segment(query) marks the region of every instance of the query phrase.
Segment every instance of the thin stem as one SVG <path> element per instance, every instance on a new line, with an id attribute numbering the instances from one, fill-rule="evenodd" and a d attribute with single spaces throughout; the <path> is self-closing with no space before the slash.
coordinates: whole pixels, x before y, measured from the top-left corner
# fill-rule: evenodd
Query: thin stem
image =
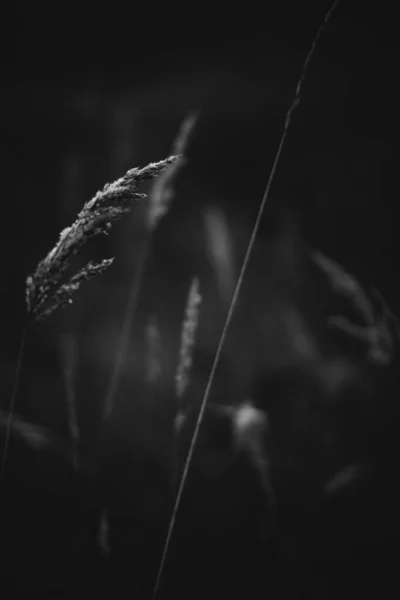
<path id="1" fill-rule="evenodd" d="M 9 446 L 14 415 L 15 405 L 19 387 L 20 377 L 22 362 L 25 346 L 26 336 L 28 327 L 28 323 L 25 323 L 21 338 L 17 362 L 14 378 L 14 382 L 8 414 L 5 437 L 2 460 L 1 462 L 0 479 L 0 484 L 4 483 L 6 464 Z"/>
<path id="2" fill-rule="evenodd" d="M 155 600 L 159 587 L 177 515 L 199 432 L 214 379 L 228 330 L 242 285 L 243 280 L 255 242 L 258 231 L 269 194 L 286 139 L 293 112 L 300 102 L 301 90 L 309 64 L 324 28 L 331 15 L 341 0 L 335 0 L 319 28 L 306 57 L 300 77 L 296 87 L 294 98 L 286 115 L 283 131 L 256 219 L 237 282 L 224 325 L 206 388 L 202 401 L 180 483 L 172 514 L 157 576 L 152 597 Z"/>
<path id="3" fill-rule="evenodd" d="M 61 349 L 62 369 L 65 387 L 65 393 L 69 432 L 73 459 L 75 469 L 78 469 L 80 460 L 79 454 L 80 436 L 79 424 L 76 405 L 75 382 L 76 363 L 77 359 L 76 355 L 77 351 L 76 340 L 73 333 L 69 333 L 64 335 L 61 341 Z"/>
<path id="4" fill-rule="evenodd" d="M 134 315 L 135 314 L 143 278 L 146 265 L 151 236 L 148 232 L 146 238 L 142 246 L 137 269 L 134 275 L 124 314 L 124 318 L 121 330 L 114 367 L 108 388 L 103 411 L 103 422 L 106 422 L 110 417 L 112 413 L 115 398 L 129 342 Z"/>

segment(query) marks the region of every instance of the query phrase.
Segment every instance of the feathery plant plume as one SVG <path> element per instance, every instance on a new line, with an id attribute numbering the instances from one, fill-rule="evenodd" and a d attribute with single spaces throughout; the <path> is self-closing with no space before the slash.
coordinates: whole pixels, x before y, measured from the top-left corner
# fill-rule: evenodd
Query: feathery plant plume
<path id="1" fill-rule="evenodd" d="M 196 337 L 196 331 L 198 327 L 199 319 L 199 308 L 202 298 L 199 291 L 199 281 L 197 277 L 194 277 L 191 284 L 188 295 L 187 300 L 184 319 L 182 324 L 181 339 L 179 355 L 179 362 L 175 378 L 176 384 L 176 392 L 178 399 L 182 399 L 190 381 L 190 369 L 191 369 Z"/>
<path id="2" fill-rule="evenodd" d="M 223 306 L 227 307 L 232 297 L 236 279 L 235 266 L 235 259 L 232 236 L 225 216 L 222 211 L 213 206 L 206 208 L 203 217 L 205 226 L 206 240 L 206 247 L 210 262 L 213 266 L 215 273 L 219 299 Z"/>
<path id="3" fill-rule="evenodd" d="M 171 156 L 166 159 L 143 167 L 130 169 L 124 176 L 113 182 L 105 185 L 82 209 L 73 225 L 64 229 L 56 245 L 38 265 L 33 274 L 27 278 L 26 287 L 27 319 L 22 333 L 8 417 L 0 475 L 0 480 L 3 479 L 10 437 L 27 329 L 30 322 L 42 319 L 53 313 L 56 309 L 72 303 L 72 296 L 77 290 L 82 282 L 102 273 L 112 264 L 113 259 L 105 259 L 98 263 L 90 262 L 66 283 L 61 283 L 61 279 L 71 260 L 78 252 L 87 239 L 101 233 L 108 234 L 113 222 L 129 212 L 133 200 L 144 199 L 147 195 L 136 191 L 141 184 L 156 177 L 169 165 L 175 161 L 176 156 Z"/>
<path id="4" fill-rule="evenodd" d="M 59 286 L 47 300 L 44 296 L 42 303 L 41 301 L 34 312 L 35 320 L 42 320 L 51 315 L 56 309 L 66 307 L 73 302 L 72 297 L 75 292 L 79 289 L 80 285 L 83 281 L 87 281 L 98 275 L 100 275 L 113 263 L 114 258 L 109 259 L 104 259 L 100 262 L 96 263 L 90 262 L 76 274 L 70 278 L 68 282 Z M 31 281 L 28 277 L 27 286 L 29 287 Z M 28 298 L 28 306 L 29 304 L 29 296 Z"/>
<path id="5" fill-rule="evenodd" d="M 329 258 L 319 251 L 314 251 L 312 255 L 313 260 L 317 265 L 328 277 L 331 287 L 336 291 L 348 297 L 353 303 L 368 325 L 372 326 L 375 320 L 373 308 L 371 303 L 368 299 L 360 283 L 340 265 L 334 259 Z"/>
<path id="6" fill-rule="evenodd" d="M 185 150 L 192 131 L 198 119 L 198 112 L 191 112 L 183 121 L 173 145 L 172 154 L 179 158 L 166 169 L 154 184 L 150 196 L 148 215 L 148 226 L 150 231 L 155 229 L 161 219 L 168 211 L 174 196 L 173 182 L 177 174 L 186 163 Z"/>
<path id="7" fill-rule="evenodd" d="M 33 275 L 27 278 L 26 298 L 29 315 L 36 319 L 44 318 L 53 312 L 57 308 L 69 303 L 72 295 L 78 288 L 81 282 L 103 272 L 112 263 L 112 259 L 104 260 L 100 263 L 89 263 L 66 284 L 60 286 L 61 277 L 68 266 L 72 257 L 77 254 L 82 245 L 91 237 L 101 233 L 107 234 L 114 221 L 120 218 L 131 209 L 132 201 L 145 198 L 146 194 L 140 193 L 136 190 L 142 183 L 155 177 L 164 169 L 176 159 L 173 155 L 165 160 L 155 163 L 151 163 L 145 167 L 131 169 L 123 177 L 107 185 L 88 202 L 84 206 L 73 225 L 62 231 L 58 243 L 38 265 Z"/>
<path id="8" fill-rule="evenodd" d="M 364 342 L 368 345 L 367 360 L 376 364 L 387 365 L 392 361 L 395 343 L 396 339 L 400 340 L 400 326 L 398 318 L 387 305 L 379 291 L 373 286 L 372 293 L 378 301 L 381 309 L 381 314 L 376 316 L 373 303 L 360 283 L 340 265 L 332 259 L 327 257 L 320 251 L 315 251 L 312 256 L 315 263 L 326 275 L 332 288 L 337 292 L 349 298 L 366 325 L 359 325 L 352 323 L 342 316 L 331 316 L 329 320 L 330 325 L 342 331 L 349 336 Z"/>
<path id="9" fill-rule="evenodd" d="M 158 325 L 156 315 L 151 315 L 148 320 L 145 333 L 146 337 L 146 381 L 150 386 L 154 386 L 158 384 L 162 375 L 162 343 L 161 334 Z"/>
<path id="10" fill-rule="evenodd" d="M 255 467 L 260 478 L 260 482 L 266 495 L 270 503 L 276 504 L 276 497 L 269 477 L 270 464 L 266 454 L 263 442 L 263 437 L 269 432 L 269 425 L 267 416 L 263 411 L 256 409 L 251 400 L 248 399 L 235 410 L 233 418 L 234 441 L 237 448 L 244 450 L 249 456 L 252 463 Z"/>
<path id="11" fill-rule="evenodd" d="M 174 426 L 174 432 L 177 436 L 181 427 L 185 419 L 185 407 L 183 401 L 184 396 L 190 382 L 191 371 L 196 340 L 196 333 L 199 323 L 201 298 L 199 279 L 194 276 L 190 285 L 187 297 L 184 317 L 182 322 L 179 355 L 179 360 L 175 376 L 175 390 L 178 401 L 178 411 L 175 417 Z M 176 491 L 179 481 L 179 446 L 175 443 L 172 450 L 173 454 L 173 481 L 172 479 L 173 490 Z"/>
<path id="12" fill-rule="evenodd" d="M 201 424 L 203 420 L 206 407 L 222 352 L 223 347 L 242 285 L 245 274 L 255 242 L 280 158 L 282 153 L 294 111 L 301 101 L 301 92 L 308 68 L 324 29 L 332 14 L 339 4 L 341 0 L 335 0 L 326 14 L 312 42 L 310 50 L 306 56 L 300 76 L 296 86 L 293 100 L 286 114 L 283 130 L 264 193 L 257 215 L 253 229 L 243 261 L 220 338 L 211 370 L 204 394 L 180 481 L 177 494 L 169 524 L 166 540 L 163 549 L 160 563 L 153 590 L 152 600 L 156 598 L 158 592 L 165 563 L 178 511 Z"/>

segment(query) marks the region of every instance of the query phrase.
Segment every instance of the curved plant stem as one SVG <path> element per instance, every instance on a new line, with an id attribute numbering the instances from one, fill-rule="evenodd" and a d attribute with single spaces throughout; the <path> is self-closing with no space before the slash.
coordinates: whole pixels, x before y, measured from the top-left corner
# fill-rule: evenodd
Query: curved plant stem
<path id="1" fill-rule="evenodd" d="M 158 591 L 178 511 L 195 447 L 208 400 L 228 330 L 239 295 L 244 277 L 255 242 L 263 214 L 280 158 L 285 143 L 293 112 L 300 102 L 301 89 L 305 78 L 308 67 L 324 28 L 341 0 L 335 0 L 325 17 L 317 32 L 304 62 L 301 74 L 296 87 L 294 98 L 287 112 L 282 134 L 259 209 L 240 272 L 224 325 L 204 395 L 202 401 L 188 453 L 169 525 L 168 531 L 155 584 L 153 590 L 153 600 L 155 599 Z"/>

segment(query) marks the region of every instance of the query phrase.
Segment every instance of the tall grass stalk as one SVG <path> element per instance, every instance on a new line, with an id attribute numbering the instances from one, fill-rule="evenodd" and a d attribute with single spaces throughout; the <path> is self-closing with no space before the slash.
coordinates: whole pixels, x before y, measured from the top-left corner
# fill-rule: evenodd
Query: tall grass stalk
<path id="1" fill-rule="evenodd" d="M 269 177 L 252 232 L 233 295 L 221 335 L 214 360 L 204 394 L 182 474 L 168 529 L 166 541 L 164 546 L 152 596 L 153 600 L 156 598 L 160 585 L 162 575 L 178 511 L 193 455 L 201 424 L 203 420 L 206 407 L 229 327 L 239 295 L 244 277 L 254 245 L 264 211 L 269 195 L 291 122 L 293 114 L 301 99 L 301 92 L 308 68 L 324 29 L 332 14 L 339 4 L 340 0 L 335 0 L 327 13 L 316 34 L 305 60 L 300 77 L 297 83 L 293 100 L 286 115 L 282 134 L 272 166 Z"/>

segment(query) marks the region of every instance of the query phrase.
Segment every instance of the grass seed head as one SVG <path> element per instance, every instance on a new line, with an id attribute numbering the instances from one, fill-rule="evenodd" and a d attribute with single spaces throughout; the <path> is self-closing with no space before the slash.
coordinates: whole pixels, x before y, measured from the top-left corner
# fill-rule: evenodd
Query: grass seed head
<path id="1" fill-rule="evenodd" d="M 71 260 L 78 252 L 87 239 L 102 233 L 107 234 L 113 223 L 131 210 L 132 201 L 143 199 L 147 196 L 137 191 L 138 187 L 143 183 L 159 175 L 164 169 L 175 161 L 175 155 L 156 163 L 151 163 L 144 167 L 131 169 L 121 178 L 111 183 L 106 184 L 90 201 L 86 203 L 73 224 L 62 231 L 58 242 L 43 260 L 39 262 L 33 274 L 26 279 L 26 299 L 29 316 L 35 320 L 47 317 L 58 308 L 65 306 L 72 302 L 72 295 L 79 287 L 82 282 L 102 273 L 112 264 L 113 259 L 106 259 L 96 264 L 91 262 L 75 275 L 66 283 L 61 284 L 61 279 Z"/>

